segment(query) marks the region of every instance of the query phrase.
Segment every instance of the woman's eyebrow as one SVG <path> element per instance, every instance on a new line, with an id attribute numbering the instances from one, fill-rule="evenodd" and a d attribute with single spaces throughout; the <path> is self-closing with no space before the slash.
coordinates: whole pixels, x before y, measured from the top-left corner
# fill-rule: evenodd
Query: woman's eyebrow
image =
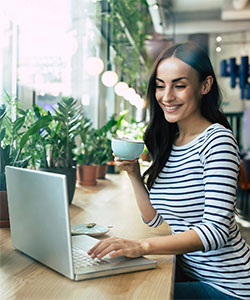
<path id="1" fill-rule="evenodd" d="M 156 80 L 161 82 L 164 83 L 164 81 L 162 79 L 158 78 L 156 78 Z"/>
<path id="2" fill-rule="evenodd" d="M 173 83 L 179 81 L 183 79 L 189 79 L 187 77 L 183 76 L 184 77 L 180 77 L 172 80 Z"/>
<path id="3" fill-rule="evenodd" d="M 179 81 L 183 79 L 187 79 L 189 78 L 184 76 L 182 77 L 176 78 L 172 80 L 172 83 Z M 164 83 L 164 80 L 160 79 L 161 78 L 156 78 L 156 80 L 161 82 Z"/>

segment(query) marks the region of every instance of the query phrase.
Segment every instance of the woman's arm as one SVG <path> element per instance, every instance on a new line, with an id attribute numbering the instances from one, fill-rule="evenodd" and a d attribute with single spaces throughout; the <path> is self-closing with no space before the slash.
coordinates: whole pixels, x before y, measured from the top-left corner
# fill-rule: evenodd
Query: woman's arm
<path id="1" fill-rule="evenodd" d="M 132 161 L 120 160 L 119 158 L 115 157 L 115 159 L 116 165 L 120 167 L 120 169 L 127 171 L 129 177 L 133 187 L 138 207 L 139 207 L 142 216 L 146 222 L 150 221 L 154 218 L 156 214 L 155 210 L 150 202 L 147 190 L 146 189 L 142 180 L 139 164 L 137 159 Z"/>
<path id="2" fill-rule="evenodd" d="M 139 241 L 122 239 L 114 237 L 98 242 L 93 248 L 88 251 L 88 254 L 93 258 L 101 258 L 108 254 L 112 257 L 121 256 L 134 257 L 138 257 L 143 255 L 156 254 L 180 254 L 203 250 L 203 245 L 197 233 L 193 230 L 188 230 L 188 231 L 173 235 L 156 237 L 138 240 Z"/>
<path id="3" fill-rule="evenodd" d="M 197 233 L 193 230 L 189 230 L 184 232 L 173 235 L 158 237 L 150 238 L 138 241 L 142 244 L 143 249 L 145 250 L 145 254 L 175 254 L 175 255 L 192 252 L 197 251 L 203 251 L 203 244 Z"/>
<path id="4" fill-rule="evenodd" d="M 97 257 L 101 258 L 108 254 L 112 257 L 120 256 L 135 257 L 151 254 L 180 254 L 202 250 L 204 249 L 203 244 L 197 233 L 193 230 L 190 230 L 173 235 L 150 238 L 138 240 L 128 240 L 115 237 L 109 238 L 99 242 L 91 249 L 87 252 L 93 258 Z M 142 215 L 146 222 L 150 222 L 155 217 L 156 213 L 155 209 L 152 206 L 149 199 L 148 193 L 142 181 L 139 164 L 137 160 L 131 161 L 125 161 L 115 157 L 116 164 L 123 170 L 127 171 L 134 190 L 137 203 Z"/>

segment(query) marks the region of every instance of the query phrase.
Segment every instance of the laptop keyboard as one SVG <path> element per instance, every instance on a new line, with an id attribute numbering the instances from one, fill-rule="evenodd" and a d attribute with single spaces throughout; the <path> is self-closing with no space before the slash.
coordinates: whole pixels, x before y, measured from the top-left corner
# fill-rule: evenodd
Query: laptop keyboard
<path id="1" fill-rule="evenodd" d="M 97 258 L 93 259 L 88 255 L 86 251 L 80 248 L 76 247 L 75 246 L 72 250 L 73 254 L 73 259 L 74 267 L 77 268 L 81 268 L 86 267 L 106 264 L 110 263 L 110 262 L 103 259 L 99 259 Z"/>

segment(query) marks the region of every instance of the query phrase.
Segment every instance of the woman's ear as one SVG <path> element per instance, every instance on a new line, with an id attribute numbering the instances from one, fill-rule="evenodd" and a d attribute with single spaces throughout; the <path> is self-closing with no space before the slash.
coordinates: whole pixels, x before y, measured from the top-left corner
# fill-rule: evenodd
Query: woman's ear
<path id="1" fill-rule="evenodd" d="M 205 95 L 210 91 L 213 84 L 213 80 L 214 80 L 212 76 L 210 75 L 202 82 L 202 86 L 201 93 L 203 95 Z"/>

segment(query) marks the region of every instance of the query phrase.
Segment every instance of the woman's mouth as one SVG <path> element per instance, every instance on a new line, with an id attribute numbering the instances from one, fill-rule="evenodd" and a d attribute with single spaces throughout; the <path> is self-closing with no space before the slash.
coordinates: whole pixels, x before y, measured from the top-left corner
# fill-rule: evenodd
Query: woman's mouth
<path id="1" fill-rule="evenodd" d="M 170 106 L 164 105 L 166 112 L 171 112 L 169 113 L 174 112 L 182 105 L 174 105 Z"/>

